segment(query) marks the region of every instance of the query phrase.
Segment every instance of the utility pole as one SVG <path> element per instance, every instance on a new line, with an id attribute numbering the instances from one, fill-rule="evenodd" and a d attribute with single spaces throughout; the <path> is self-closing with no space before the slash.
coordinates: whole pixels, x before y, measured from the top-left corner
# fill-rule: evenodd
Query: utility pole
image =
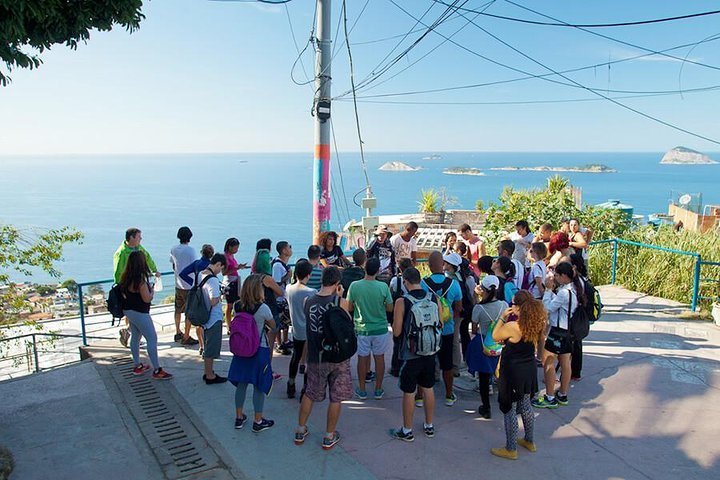
<path id="1" fill-rule="evenodd" d="M 331 0 L 317 0 L 317 46 L 315 76 L 315 92 L 313 114 L 315 118 L 315 143 L 313 169 L 313 244 L 318 244 L 321 233 L 330 229 L 331 202 L 330 181 L 330 145 L 331 83 Z"/>

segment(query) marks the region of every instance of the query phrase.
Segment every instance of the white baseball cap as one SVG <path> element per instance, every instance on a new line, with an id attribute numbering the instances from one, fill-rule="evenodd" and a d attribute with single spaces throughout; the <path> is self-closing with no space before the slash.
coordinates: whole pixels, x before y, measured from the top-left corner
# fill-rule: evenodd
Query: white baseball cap
<path id="1" fill-rule="evenodd" d="M 481 280 L 481 285 L 484 289 L 489 291 L 492 287 L 493 287 L 498 290 L 500 283 L 498 277 L 494 275 L 487 275 Z"/>
<path id="2" fill-rule="evenodd" d="M 462 258 L 459 254 L 455 252 L 452 252 L 446 255 L 443 255 L 443 260 L 448 263 L 456 267 L 460 266 L 462 262 Z"/>

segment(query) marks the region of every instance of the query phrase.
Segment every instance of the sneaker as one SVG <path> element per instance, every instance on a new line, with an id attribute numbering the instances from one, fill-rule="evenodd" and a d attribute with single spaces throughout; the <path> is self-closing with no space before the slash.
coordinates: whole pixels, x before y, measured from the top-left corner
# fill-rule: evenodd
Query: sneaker
<path id="1" fill-rule="evenodd" d="M 572 378 L 571 376 L 571 381 L 576 382 L 582 381 L 581 380 L 582 376 L 573 376 Z"/>
<path id="2" fill-rule="evenodd" d="M 165 371 L 161 368 L 159 368 L 153 372 L 152 377 L 153 379 L 158 380 L 168 380 L 174 377 L 173 376 L 173 375 Z"/>
<path id="3" fill-rule="evenodd" d="M 453 406 L 456 402 L 457 400 L 457 396 L 452 392 L 450 397 L 446 397 L 445 400 L 445 405 L 451 407 L 449 406 Z"/>
<path id="4" fill-rule="evenodd" d="M 368 396 L 367 392 L 365 391 L 361 391 L 357 386 L 354 391 L 355 395 L 361 400 L 367 400 Z"/>
<path id="5" fill-rule="evenodd" d="M 366 375 L 366 377 L 365 382 L 368 383 L 373 381 L 376 379 L 376 375 L 375 372 L 371 371 L 369 371 Z"/>
<path id="6" fill-rule="evenodd" d="M 129 329 L 125 328 L 123 328 L 119 330 L 119 341 L 123 347 L 128 347 L 128 342 L 131 334 L 130 333 Z"/>
<path id="7" fill-rule="evenodd" d="M 421 397 L 420 399 L 415 399 L 415 404 L 416 408 L 422 408 L 424 405 L 424 401 Z"/>
<path id="8" fill-rule="evenodd" d="M 183 334 L 181 333 L 176 333 L 174 336 L 174 341 L 177 342 L 181 342 L 183 339 Z"/>
<path id="9" fill-rule="evenodd" d="M 376 389 L 374 393 L 374 398 L 377 400 L 379 400 L 383 398 L 384 394 L 384 390 L 382 389 Z"/>
<path id="10" fill-rule="evenodd" d="M 299 366 L 299 374 L 304 375 L 306 371 L 306 365 L 303 364 Z"/>
<path id="11" fill-rule="evenodd" d="M 141 375 L 146 371 L 150 369 L 150 365 L 145 365 L 141 363 L 133 368 L 133 375 Z"/>
<path id="12" fill-rule="evenodd" d="M 294 346 L 292 341 L 288 341 L 282 344 L 282 348 L 286 349 L 287 350 L 292 350 Z"/>
<path id="13" fill-rule="evenodd" d="M 556 398 L 557 402 L 560 406 L 567 406 L 569 403 L 567 395 L 564 395 L 556 394 Z"/>
<path id="14" fill-rule="evenodd" d="M 288 381 L 287 388 L 287 398 L 290 399 L 295 398 L 296 394 L 296 389 L 295 384 L 290 384 Z"/>
<path id="15" fill-rule="evenodd" d="M 423 431 L 426 437 L 430 438 L 434 437 L 435 433 L 435 431 L 434 426 L 424 426 L 423 429 Z"/>
<path id="16" fill-rule="evenodd" d="M 242 429 L 247 419 L 247 415 L 243 414 L 243 416 L 239 418 L 236 418 L 235 421 L 234 428 L 237 429 Z"/>
<path id="17" fill-rule="evenodd" d="M 294 441 L 295 445 L 299 445 L 303 444 L 306 438 L 309 434 L 309 430 L 305 427 L 304 431 L 296 431 L 295 434 Z"/>
<path id="18" fill-rule="evenodd" d="M 322 442 L 322 448 L 325 450 L 329 450 L 333 448 L 340 440 L 340 436 L 338 432 L 337 431 L 333 433 L 332 437 L 330 437 L 324 436 Z"/>
<path id="19" fill-rule="evenodd" d="M 536 408 L 542 408 L 555 409 L 559 407 L 559 404 L 557 398 L 554 398 L 552 401 L 548 400 L 547 395 L 543 395 L 542 397 L 536 399 L 531 402 L 532 406 Z"/>
<path id="20" fill-rule="evenodd" d="M 489 386 L 489 395 L 494 395 L 495 391 L 494 387 L 491 383 Z"/>
<path id="21" fill-rule="evenodd" d="M 534 442 L 530 442 L 524 439 L 518 439 L 517 441 L 518 445 L 522 446 L 531 452 L 536 452 L 537 448 Z"/>
<path id="22" fill-rule="evenodd" d="M 402 428 L 398 428 L 391 431 L 391 435 L 395 438 L 406 442 L 413 442 L 414 440 L 414 436 L 412 431 L 405 433 L 404 432 Z"/>
<path id="23" fill-rule="evenodd" d="M 516 450 L 514 451 L 507 450 L 506 448 L 492 448 L 491 451 L 492 454 L 499 457 L 512 460 L 516 460 L 518 458 L 518 454 Z"/>
<path id="24" fill-rule="evenodd" d="M 216 374 L 214 378 L 212 379 L 208 379 L 205 374 L 204 376 L 203 374 L 203 379 L 206 384 L 208 385 L 215 384 L 219 384 L 227 382 L 227 378 Z"/>
<path id="25" fill-rule="evenodd" d="M 480 406 L 478 409 L 478 413 L 482 418 L 487 419 L 491 419 L 491 410 L 490 406 Z"/>
<path id="26" fill-rule="evenodd" d="M 268 419 L 262 418 L 260 422 L 253 422 L 252 430 L 254 433 L 258 433 L 270 428 L 274 425 L 274 421 Z"/>
<path id="27" fill-rule="evenodd" d="M 272 375 L 273 381 L 277 380 L 283 377 L 283 375 L 279 373 L 273 373 Z"/>
<path id="28" fill-rule="evenodd" d="M 198 340 L 191 337 L 189 337 L 186 339 L 183 338 L 180 343 L 185 346 L 193 346 L 199 344 L 199 342 Z"/>

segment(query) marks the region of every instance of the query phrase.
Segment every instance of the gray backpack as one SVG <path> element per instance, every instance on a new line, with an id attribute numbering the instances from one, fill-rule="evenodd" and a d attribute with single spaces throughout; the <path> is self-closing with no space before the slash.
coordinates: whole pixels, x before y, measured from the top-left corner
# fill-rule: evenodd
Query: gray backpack
<path id="1" fill-rule="evenodd" d="M 423 299 L 418 299 L 409 294 L 403 296 L 411 302 L 411 308 L 407 313 L 409 321 L 407 340 L 408 349 L 410 353 L 420 356 L 428 356 L 436 354 L 440 349 L 441 344 L 442 326 L 440 319 L 439 309 L 437 303 L 433 300 L 435 295 L 428 291 Z"/>
<path id="2" fill-rule="evenodd" d="M 193 326 L 203 326 L 208 322 L 210 315 L 211 308 L 207 308 L 204 297 L 203 287 L 210 278 L 217 278 L 213 275 L 207 275 L 198 285 L 198 274 L 196 271 L 195 282 L 188 294 L 185 312 L 186 317 Z"/>

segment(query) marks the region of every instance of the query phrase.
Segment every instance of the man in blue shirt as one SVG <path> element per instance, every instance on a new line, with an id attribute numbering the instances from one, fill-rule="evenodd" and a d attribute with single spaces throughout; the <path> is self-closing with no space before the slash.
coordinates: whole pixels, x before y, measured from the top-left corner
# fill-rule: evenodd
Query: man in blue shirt
<path id="1" fill-rule="evenodd" d="M 447 277 L 445 273 L 445 261 L 441 252 L 433 250 L 428 259 L 428 265 L 432 274 L 424 279 L 421 285 L 427 291 L 433 291 L 437 296 L 445 298 L 451 306 L 452 312 L 451 318 L 443 324 L 441 347 L 437 355 L 446 390 L 445 405 L 450 407 L 456 403 L 457 398 L 453 391 L 454 376 L 453 371 L 453 350 L 455 321 L 461 321 L 462 301 L 462 291 L 458 282 L 454 279 Z M 416 398 L 416 405 L 421 405 L 422 399 Z"/>

